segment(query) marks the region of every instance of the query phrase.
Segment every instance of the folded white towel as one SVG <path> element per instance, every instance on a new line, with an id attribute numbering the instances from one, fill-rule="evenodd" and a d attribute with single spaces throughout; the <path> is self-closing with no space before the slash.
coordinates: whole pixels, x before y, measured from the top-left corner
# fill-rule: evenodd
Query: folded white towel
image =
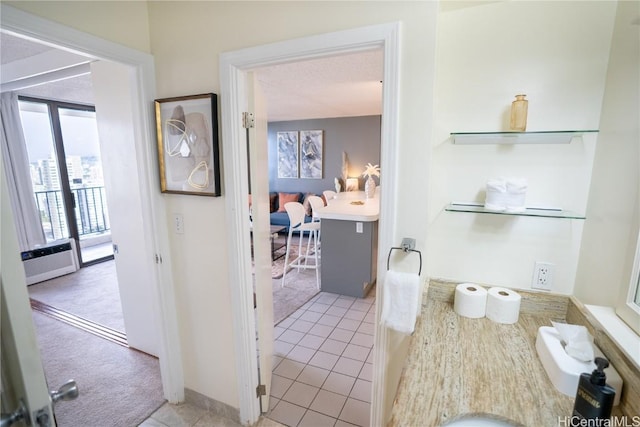
<path id="1" fill-rule="evenodd" d="M 506 206 L 507 188 L 506 179 L 499 177 L 488 180 L 486 184 L 486 191 L 485 208 L 489 210 L 501 211 L 504 210 Z"/>
<path id="2" fill-rule="evenodd" d="M 526 178 L 507 178 L 506 183 L 506 190 L 508 193 L 515 194 L 525 193 L 527 191 L 528 185 Z"/>
<path id="3" fill-rule="evenodd" d="M 412 273 L 399 272 L 390 270 L 386 272 L 385 282 L 383 289 L 383 305 L 381 317 L 381 323 L 385 326 L 405 334 L 409 334 L 413 333 L 421 302 L 420 293 L 420 280 L 418 274 Z"/>
<path id="4" fill-rule="evenodd" d="M 526 192 L 528 187 L 527 180 L 523 178 L 507 178 L 506 185 L 507 190 L 506 201 L 506 208 L 507 212 L 523 212 L 526 210 L 525 205 Z"/>

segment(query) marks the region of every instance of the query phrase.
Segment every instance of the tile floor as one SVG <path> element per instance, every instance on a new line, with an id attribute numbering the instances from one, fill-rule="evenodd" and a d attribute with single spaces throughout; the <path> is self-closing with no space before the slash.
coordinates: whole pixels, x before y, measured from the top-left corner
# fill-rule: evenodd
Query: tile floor
<path id="1" fill-rule="evenodd" d="M 304 426 L 322 427 L 327 426 L 369 426 L 369 415 L 370 411 L 375 312 L 375 293 L 371 292 L 367 298 L 361 299 L 322 292 L 275 327 L 274 358 L 270 410 L 266 417 L 291 427 Z"/>
<path id="2" fill-rule="evenodd" d="M 290 427 L 306 426 L 323 427 L 369 426 L 375 314 L 375 289 L 366 298 L 362 299 L 321 292 L 275 327 L 274 355 L 270 410 L 256 426 L 273 427 L 283 424 Z M 214 426 L 241 427 L 237 423 L 189 404 L 174 405 L 166 403 L 139 426 L 142 427 L 175 427 L 179 426 L 202 427 Z"/>

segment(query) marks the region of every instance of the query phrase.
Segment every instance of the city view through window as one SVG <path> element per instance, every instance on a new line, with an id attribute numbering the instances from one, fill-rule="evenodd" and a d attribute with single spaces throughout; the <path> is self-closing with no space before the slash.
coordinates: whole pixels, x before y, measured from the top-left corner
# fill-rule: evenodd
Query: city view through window
<path id="1" fill-rule="evenodd" d="M 20 111 L 29 160 L 30 173 L 34 194 L 44 233 L 48 242 L 68 238 L 76 233 L 83 249 L 95 245 L 110 246 L 110 229 L 96 121 L 95 112 L 70 108 L 64 108 L 53 105 L 49 114 L 49 104 L 29 101 L 19 101 Z M 65 197 L 70 198 L 71 203 L 66 206 L 73 206 L 73 213 L 65 211 Z M 62 163 L 57 155 L 62 152 L 59 147 L 63 147 L 65 158 Z M 55 134 L 60 135 L 57 150 Z M 73 231 L 74 222 L 78 233 Z M 83 251 L 83 262 L 87 260 Z M 68 186 L 63 185 L 64 180 L 68 182 Z M 65 196 L 65 191 L 70 192 Z"/>

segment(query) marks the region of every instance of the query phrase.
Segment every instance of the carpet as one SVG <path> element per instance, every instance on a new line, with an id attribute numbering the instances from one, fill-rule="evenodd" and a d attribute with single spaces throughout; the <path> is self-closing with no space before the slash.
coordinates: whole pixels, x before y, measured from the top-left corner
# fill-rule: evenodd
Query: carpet
<path id="1" fill-rule="evenodd" d="M 316 282 L 315 270 L 300 270 L 289 268 L 285 279 L 285 286 L 281 287 L 284 268 L 284 257 L 286 248 L 282 247 L 275 252 L 276 259 L 272 262 L 272 280 L 273 298 L 274 324 L 277 324 L 299 309 L 303 305 L 313 297 L 319 293 Z M 289 259 L 294 260 L 298 255 L 298 238 L 294 236 L 291 246 Z M 279 239 L 283 239 L 287 236 L 279 236 Z"/>
<path id="2" fill-rule="evenodd" d="M 274 252 L 274 256 L 275 260 L 272 261 L 272 279 L 281 279 L 283 275 L 284 269 L 284 265 L 286 252 L 286 248 L 284 247 L 279 249 Z M 298 255 L 298 247 L 293 245 L 290 250 L 289 261 L 295 260 Z M 288 267 L 288 272 L 291 271 L 291 267 Z"/>
<path id="3" fill-rule="evenodd" d="M 311 270 L 301 271 L 294 270 L 286 274 L 285 286 L 281 288 L 282 279 L 272 279 L 274 322 L 274 326 L 283 320 L 296 311 L 308 301 L 320 292 L 316 286 L 315 271 Z"/>
<path id="4" fill-rule="evenodd" d="M 33 318 L 47 382 L 51 389 L 55 389 L 70 379 L 76 380 L 80 394 L 78 398 L 72 401 L 60 402 L 55 407 L 57 424 L 61 427 L 91 426 L 110 427 L 127 427 L 139 425 L 165 402 L 163 392 L 158 359 L 138 351 L 126 348 L 90 334 L 39 313 L 33 312 Z"/>
<path id="5" fill-rule="evenodd" d="M 31 298 L 88 320 L 121 332 L 125 331 L 115 266 L 115 261 L 111 260 L 80 269 L 74 273 L 62 276 L 27 287 Z"/>

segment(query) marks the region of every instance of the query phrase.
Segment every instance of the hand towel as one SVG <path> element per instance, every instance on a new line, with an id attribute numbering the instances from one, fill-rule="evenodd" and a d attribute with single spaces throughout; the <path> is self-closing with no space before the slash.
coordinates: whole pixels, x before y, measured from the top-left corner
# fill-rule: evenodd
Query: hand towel
<path id="1" fill-rule="evenodd" d="M 383 325 L 402 333 L 409 335 L 414 331 L 416 319 L 419 313 L 419 309 L 421 304 L 420 285 L 419 274 L 412 273 L 399 272 L 391 270 L 386 272 L 385 285 L 383 288 L 383 305 L 381 317 L 381 321 Z"/>

